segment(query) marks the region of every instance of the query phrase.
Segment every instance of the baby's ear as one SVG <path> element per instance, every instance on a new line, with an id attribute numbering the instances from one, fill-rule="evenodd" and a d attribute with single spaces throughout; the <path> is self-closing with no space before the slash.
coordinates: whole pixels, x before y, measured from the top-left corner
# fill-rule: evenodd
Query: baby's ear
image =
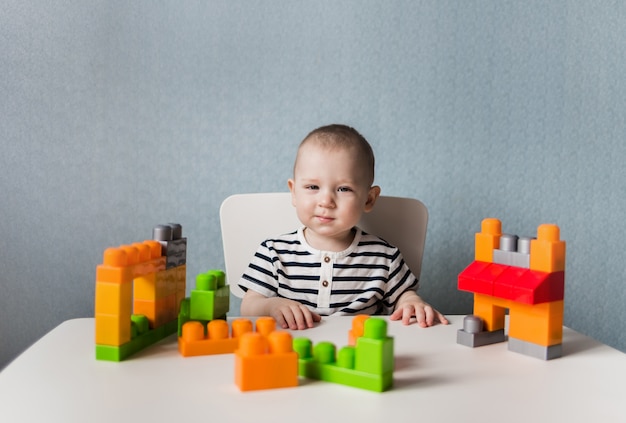
<path id="1" fill-rule="evenodd" d="M 376 201 L 380 194 L 381 190 L 379 186 L 372 186 L 369 190 L 366 203 L 365 206 L 364 211 L 367 212 L 371 211 L 374 206 Z"/>
<path id="2" fill-rule="evenodd" d="M 287 184 L 288 182 L 288 187 L 291 193 L 291 195 L 292 205 L 295 206 L 295 200 L 294 195 L 295 195 L 294 191 L 295 187 L 295 181 L 292 179 L 288 179 Z"/>

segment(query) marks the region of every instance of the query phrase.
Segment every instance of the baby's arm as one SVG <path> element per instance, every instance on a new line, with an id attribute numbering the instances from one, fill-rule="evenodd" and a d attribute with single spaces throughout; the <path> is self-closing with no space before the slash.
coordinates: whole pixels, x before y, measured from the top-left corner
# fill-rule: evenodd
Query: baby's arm
<path id="1" fill-rule="evenodd" d="M 278 326 L 284 329 L 304 329 L 313 327 L 314 323 L 321 321 L 321 316 L 311 311 L 299 302 L 284 298 L 274 297 L 266 297 L 261 294 L 251 290 L 248 290 L 243 297 L 240 311 L 243 316 L 272 316 L 277 322 Z"/>
<path id="2" fill-rule="evenodd" d="M 431 326 L 437 321 L 443 324 L 447 324 L 449 323 L 445 316 L 427 303 L 413 291 L 410 290 L 403 293 L 398 300 L 394 311 L 390 316 L 390 320 L 398 320 L 402 319 L 402 323 L 406 325 L 410 323 L 410 320 L 414 315 L 420 327 L 426 327 Z"/>

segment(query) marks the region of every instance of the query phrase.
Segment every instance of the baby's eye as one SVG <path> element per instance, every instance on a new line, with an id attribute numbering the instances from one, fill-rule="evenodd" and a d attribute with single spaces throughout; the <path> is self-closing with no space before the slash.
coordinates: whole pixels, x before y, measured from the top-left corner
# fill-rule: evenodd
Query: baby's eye
<path id="1" fill-rule="evenodd" d="M 339 187 L 338 190 L 340 192 L 350 192 L 353 190 L 349 187 Z"/>
<path id="2" fill-rule="evenodd" d="M 306 184 L 305 189 L 310 190 L 316 190 L 320 188 L 316 185 L 307 185 Z"/>

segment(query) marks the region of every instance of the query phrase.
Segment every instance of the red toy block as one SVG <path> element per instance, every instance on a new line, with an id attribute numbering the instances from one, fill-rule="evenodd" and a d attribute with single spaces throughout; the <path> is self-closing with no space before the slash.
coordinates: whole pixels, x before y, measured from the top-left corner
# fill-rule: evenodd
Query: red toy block
<path id="1" fill-rule="evenodd" d="M 510 300 L 515 300 L 514 297 L 515 288 L 519 282 L 529 271 L 528 269 L 498 264 L 492 265 L 501 269 L 501 273 L 494 278 L 493 283 L 493 296 L 498 298 Z"/>
<path id="2" fill-rule="evenodd" d="M 529 270 L 519 279 L 513 287 L 511 298 L 513 301 L 524 304 L 538 304 L 548 302 L 559 301 L 564 299 L 564 282 L 565 280 L 563 271 L 550 273 Z"/>
<path id="3" fill-rule="evenodd" d="M 494 281 L 504 270 L 503 266 L 491 263 L 479 261 L 474 261 L 458 276 L 458 289 L 475 293 L 489 295 L 493 295 L 493 285 Z"/>

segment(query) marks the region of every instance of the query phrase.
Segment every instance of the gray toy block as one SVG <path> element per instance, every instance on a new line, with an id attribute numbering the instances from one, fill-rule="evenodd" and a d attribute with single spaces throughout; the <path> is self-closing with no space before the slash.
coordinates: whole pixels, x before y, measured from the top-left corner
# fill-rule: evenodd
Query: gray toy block
<path id="1" fill-rule="evenodd" d="M 160 242 L 162 249 L 162 256 L 166 256 L 166 267 L 167 269 L 187 264 L 186 262 L 187 239 L 182 237 L 182 228 L 181 224 L 172 223 L 165 225 L 157 225 L 153 230 L 153 239 Z"/>
<path id="2" fill-rule="evenodd" d="M 508 350 L 532 357 L 544 360 L 549 360 L 561 357 L 562 355 L 562 344 L 558 344 L 550 346 L 544 346 L 525 341 L 515 338 L 509 338 L 508 346 Z"/>
<path id="3" fill-rule="evenodd" d="M 493 263 L 517 267 L 526 268 L 530 268 L 530 242 L 531 238 L 525 237 L 519 237 L 515 235 L 507 234 L 503 234 L 500 239 L 500 249 L 493 249 Z"/>
<path id="4" fill-rule="evenodd" d="M 463 330 L 468 333 L 471 334 L 482 332 L 484 324 L 483 319 L 478 316 L 474 315 L 467 315 L 463 321 Z"/>
<path id="5" fill-rule="evenodd" d="M 525 253 L 506 251 L 499 249 L 493 249 L 493 263 L 523 268 L 530 268 L 530 255 Z"/>
<path id="6" fill-rule="evenodd" d="M 462 329 L 457 330 L 457 343 L 463 345 L 473 348 L 492 344 L 496 343 L 505 342 L 507 338 L 504 333 L 504 329 L 493 331 L 485 331 L 477 333 L 469 333 Z"/>

